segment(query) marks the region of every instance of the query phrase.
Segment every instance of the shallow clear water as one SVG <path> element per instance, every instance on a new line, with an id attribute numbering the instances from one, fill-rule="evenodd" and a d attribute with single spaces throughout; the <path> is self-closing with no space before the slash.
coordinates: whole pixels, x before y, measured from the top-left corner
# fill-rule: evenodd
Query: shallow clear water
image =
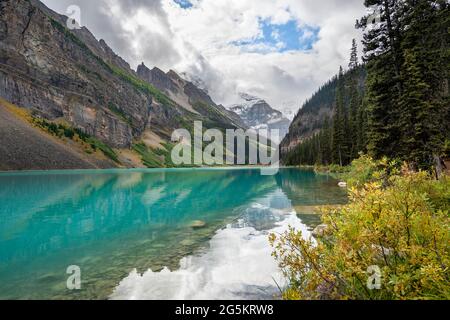
<path id="1" fill-rule="evenodd" d="M 269 231 L 280 232 L 290 224 L 305 230 L 320 222 L 303 211 L 307 206 L 344 203 L 347 197 L 333 179 L 297 169 L 283 169 L 275 176 L 262 176 L 259 169 L 178 169 L 170 170 L 57 171 L 53 172 L 0 173 L 0 299 L 145 299 L 272 298 L 276 291 L 277 268 L 271 257 L 267 237 Z M 69 291 L 66 287 L 66 268 L 74 264 L 81 268 L 82 290 Z M 201 228 L 192 228 L 194 221 L 202 221 L 206 225 Z"/>

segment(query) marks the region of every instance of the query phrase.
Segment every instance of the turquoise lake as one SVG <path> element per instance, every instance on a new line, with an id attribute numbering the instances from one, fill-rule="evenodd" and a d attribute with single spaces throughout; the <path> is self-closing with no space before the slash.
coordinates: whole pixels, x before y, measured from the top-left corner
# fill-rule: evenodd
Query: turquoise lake
<path id="1" fill-rule="evenodd" d="M 259 169 L 199 169 L 72 171 L 0 173 L 0 299 L 237 299 L 271 299 L 278 293 L 274 279 L 279 276 L 275 263 L 270 256 L 271 249 L 268 242 L 269 232 L 280 232 L 290 224 L 307 232 L 320 222 L 320 218 L 306 213 L 308 206 L 346 203 L 346 194 L 332 178 L 309 171 L 291 168 L 282 168 L 276 176 L 262 176 Z M 82 290 L 67 290 L 67 267 L 74 265 L 81 267 Z M 205 226 L 193 227 L 200 222 Z"/>

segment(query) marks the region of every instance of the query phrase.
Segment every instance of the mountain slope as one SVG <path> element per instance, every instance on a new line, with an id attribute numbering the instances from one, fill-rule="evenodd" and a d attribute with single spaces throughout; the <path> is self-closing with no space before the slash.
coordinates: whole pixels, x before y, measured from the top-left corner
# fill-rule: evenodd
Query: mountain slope
<path id="1" fill-rule="evenodd" d="M 63 120 L 73 127 L 105 143 L 110 147 L 122 149 L 130 149 L 145 136 L 152 135 L 166 142 L 170 141 L 171 134 L 175 129 L 184 128 L 191 129 L 195 120 L 204 121 L 204 127 L 235 128 L 240 125 L 220 107 L 209 101 L 207 105 L 202 104 L 194 109 L 186 108 L 153 85 L 139 78 L 135 71 L 131 70 L 128 63 L 114 53 L 103 40 L 97 41 L 87 28 L 70 31 L 65 26 L 67 17 L 57 14 L 36 0 L 6 0 L 0 2 L 0 96 L 17 105 L 28 109 L 36 117 L 54 121 Z M 188 90 L 194 95 L 196 91 L 196 86 L 187 84 Z"/>
<path id="2" fill-rule="evenodd" d="M 104 168 L 116 167 L 114 163 L 106 159 L 100 159 L 69 147 L 57 139 L 47 134 L 36 128 L 29 126 L 28 122 L 18 116 L 6 107 L 6 103 L 0 101 L 0 134 L 1 138 L 0 151 L 0 170 L 22 170 L 24 169 L 31 170 L 65 169 Z"/>
<path id="3" fill-rule="evenodd" d="M 336 93 L 339 82 L 338 76 L 335 76 L 325 84 L 308 100 L 304 104 L 295 117 L 290 126 L 288 133 L 281 143 L 281 154 L 285 155 L 295 148 L 301 143 L 321 131 L 327 121 L 330 123 L 334 113 L 336 105 Z M 359 91 L 363 93 L 366 76 L 366 71 L 364 66 L 360 66 L 354 71 L 357 75 L 357 79 Z M 346 73 L 341 81 L 347 86 L 349 79 L 353 74 Z M 345 104 L 349 105 L 349 93 L 345 94 Z"/>
<path id="4" fill-rule="evenodd" d="M 238 128 L 246 128 L 245 123 L 235 114 L 227 110 L 222 106 L 216 104 L 205 90 L 201 89 L 191 82 L 184 79 L 174 71 L 165 72 L 156 67 L 150 70 L 143 62 L 137 69 L 137 74 L 139 78 L 149 83 L 165 94 L 171 99 L 188 111 L 197 115 L 203 116 L 208 118 L 210 127 L 224 128 L 223 124 L 229 123 Z"/>
<path id="5" fill-rule="evenodd" d="M 0 95 L 17 105 L 32 109 L 41 116 L 51 120 L 64 117 L 72 124 L 99 138 L 115 147 L 129 147 L 134 134 L 139 134 L 145 127 L 151 101 L 147 97 L 133 89 L 133 87 L 112 74 L 111 67 L 95 54 L 87 45 L 65 28 L 62 24 L 28 1 L 3 1 L 0 19 L 7 26 L 1 36 L 0 53 Z M 129 115 L 129 122 L 120 118 L 110 109 L 113 105 Z"/>

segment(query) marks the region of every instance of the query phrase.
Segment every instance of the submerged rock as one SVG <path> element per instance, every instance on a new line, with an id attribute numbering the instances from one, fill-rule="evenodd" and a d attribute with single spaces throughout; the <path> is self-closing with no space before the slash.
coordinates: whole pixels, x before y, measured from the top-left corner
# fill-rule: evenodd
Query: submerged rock
<path id="1" fill-rule="evenodd" d="M 191 246 L 195 244 L 195 241 L 192 239 L 187 239 L 183 240 L 179 243 L 183 246 Z"/>
<path id="2" fill-rule="evenodd" d="M 294 206 L 294 210 L 298 213 L 296 214 L 307 215 L 319 215 L 320 213 L 319 209 L 321 208 L 318 206 L 311 206 L 297 205 L 299 206 Z"/>
<path id="3" fill-rule="evenodd" d="M 195 220 L 197 221 L 193 221 L 190 225 L 190 227 L 194 229 L 198 229 L 206 227 L 206 222 L 199 220 Z"/>

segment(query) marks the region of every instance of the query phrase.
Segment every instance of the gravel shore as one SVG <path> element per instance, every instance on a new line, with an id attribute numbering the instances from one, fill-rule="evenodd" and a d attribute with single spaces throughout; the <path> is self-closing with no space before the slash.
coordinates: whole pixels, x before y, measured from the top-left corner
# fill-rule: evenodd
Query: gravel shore
<path id="1" fill-rule="evenodd" d="M 115 166 L 111 162 L 95 159 L 77 150 L 72 149 L 56 138 L 32 126 L 24 120 L 19 118 L 2 105 L 0 103 L 0 171 L 23 170 L 41 170 L 64 169 L 83 169 L 110 168 Z"/>

